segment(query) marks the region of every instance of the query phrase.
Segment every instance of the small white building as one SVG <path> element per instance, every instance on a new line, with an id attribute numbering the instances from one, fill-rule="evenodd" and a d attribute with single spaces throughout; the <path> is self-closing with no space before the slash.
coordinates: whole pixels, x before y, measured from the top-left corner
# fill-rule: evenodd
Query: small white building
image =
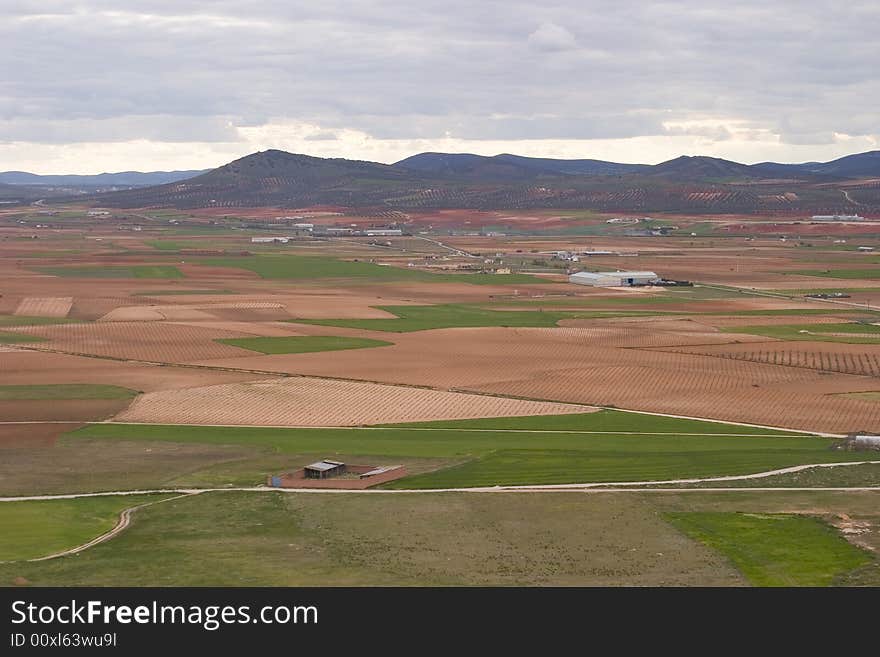
<path id="1" fill-rule="evenodd" d="M 402 229 L 367 229 L 364 231 L 364 235 L 369 237 L 388 236 L 402 236 L 403 232 Z"/>
<path id="2" fill-rule="evenodd" d="M 286 237 L 251 237 L 251 243 L 279 243 L 284 244 L 288 243 L 290 238 Z"/>
<path id="3" fill-rule="evenodd" d="M 660 277 L 656 273 L 649 271 L 619 271 L 615 272 L 579 272 L 569 276 L 569 282 L 575 284 L 592 286 L 597 287 L 621 287 L 639 285 L 647 285 L 659 281 Z"/>

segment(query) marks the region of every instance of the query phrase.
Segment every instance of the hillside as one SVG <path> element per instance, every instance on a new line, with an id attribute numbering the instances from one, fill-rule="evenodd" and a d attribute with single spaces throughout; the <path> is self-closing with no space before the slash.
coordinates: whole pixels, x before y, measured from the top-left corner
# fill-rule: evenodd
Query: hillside
<path id="1" fill-rule="evenodd" d="M 545 158 L 533 158 L 507 154 L 492 156 L 485 156 L 470 154 L 452 154 L 427 152 L 415 155 L 395 163 L 395 168 L 436 175 L 462 177 L 481 180 L 525 180 L 551 176 L 568 175 L 611 175 L 633 173 L 650 169 L 649 165 L 631 164 L 624 164 L 588 159 L 569 160 Z"/>
<path id="2" fill-rule="evenodd" d="M 693 181 L 723 182 L 755 180 L 770 177 L 770 175 L 750 166 L 731 161 L 718 158 L 703 156 L 681 156 L 679 157 L 650 167 L 650 174 L 682 180 Z"/>
<path id="3" fill-rule="evenodd" d="M 522 209 L 582 208 L 604 211 L 722 213 L 880 213 L 880 189 L 872 182 L 843 176 L 843 172 L 866 172 L 858 175 L 880 175 L 880 158 L 870 152 L 824 164 L 794 165 L 746 165 L 723 159 L 701 156 L 683 156 L 655 165 L 625 165 L 595 160 L 560 160 L 501 155 L 490 157 L 468 154 L 423 153 L 390 165 L 372 162 L 322 158 L 270 150 L 256 153 L 190 179 L 156 186 L 91 195 L 94 204 L 118 207 L 301 207 L 311 205 L 332 205 L 386 210 L 432 208 Z M 846 195 L 837 185 L 846 184 Z"/>

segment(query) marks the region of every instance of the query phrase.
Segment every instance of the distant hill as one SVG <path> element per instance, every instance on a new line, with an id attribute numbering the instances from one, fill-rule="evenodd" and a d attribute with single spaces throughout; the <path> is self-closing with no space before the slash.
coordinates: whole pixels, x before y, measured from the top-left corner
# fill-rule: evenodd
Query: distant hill
<path id="1" fill-rule="evenodd" d="M 78 187 L 99 187 L 150 186 L 179 181 L 190 178 L 206 172 L 208 170 L 190 170 L 186 171 L 175 171 L 141 172 L 131 171 L 115 173 L 105 173 L 93 175 L 42 175 L 19 171 L 0 172 L 0 184 Z"/>
<path id="2" fill-rule="evenodd" d="M 354 204 L 379 203 L 399 185 L 404 192 L 412 188 L 406 184 L 413 182 L 413 174 L 379 163 L 341 159 L 328 159 L 289 153 L 278 150 L 267 150 L 244 157 L 190 179 L 147 188 L 119 191 L 101 195 L 102 203 L 109 204 L 118 203 L 122 208 L 143 205 L 165 205 L 184 208 L 197 207 L 228 207 L 280 205 L 305 205 L 319 203 Z"/>
<path id="3" fill-rule="evenodd" d="M 632 164 L 624 164 L 588 159 L 570 160 L 543 158 L 533 158 L 508 154 L 485 156 L 464 153 L 456 154 L 426 152 L 409 157 L 394 164 L 395 168 L 443 176 L 463 177 L 480 180 L 525 180 L 545 176 L 572 175 L 609 175 L 633 173 L 649 169 L 648 165 Z"/>
<path id="4" fill-rule="evenodd" d="M 769 177 L 769 175 L 750 166 L 723 159 L 704 156 L 681 156 L 676 158 L 650 167 L 649 171 L 651 175 L 657 175 L 689 181 L 717 181 L 752 180 Z"/>
<path id="5" fill-rule="evenodd" d="M 754 168 L 763 170 L 792 175 L 803 174 L 810 174 L 842 178 L 880 177 L 880 149 L 863 153 L 846 156 L 826 163 L 812 162 L 797 164 L 783 164 L 768 162 L 754 165 Z"/>
<path id="6" fill-rule="evenodd" d="M 580 208 L 614 212 L 771 213 L 814 214 L 880 213 L 880 187 L 871 182 L 859 183 L 859 178 L 880 177 L 880 158 L 876 152 L 851 156 L 827 163 L 747 165 L 723 159 L 703 156 L 683 156 L 655 165 L 621 164 L 596 160 L 561 160 L 504 154 L 490 157 L 471 154 L 422 153 L 390 165 L 364 161 L 323 158 L 270 150 L 247 156 L 191 178 L 149 187 L 138 187 L 88 196 L 93 203 L 113 207 L 169 207 L 182 208 L 297 207 L 325 205 L 365 208 L 380 214 L 396 210 L 443 208 L 505 209 Z M 846 182 L 846 191 L 836 187 L 839 182 Z"/>

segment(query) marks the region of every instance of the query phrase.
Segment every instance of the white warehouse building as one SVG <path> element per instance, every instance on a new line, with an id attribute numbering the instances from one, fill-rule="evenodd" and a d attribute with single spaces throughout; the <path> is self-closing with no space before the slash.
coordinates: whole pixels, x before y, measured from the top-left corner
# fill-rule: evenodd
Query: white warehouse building
<path id="1" fill-rule="evenodd" d="M 586 285 L 598 287 L 620 287 L 638 285 L 646 285 L 661 281 L 660 277 L 656 273 L 649 271 L 619 271 L 615 272 L 579 272 L 569 276 L 569 282 L 582 285 Z"/>

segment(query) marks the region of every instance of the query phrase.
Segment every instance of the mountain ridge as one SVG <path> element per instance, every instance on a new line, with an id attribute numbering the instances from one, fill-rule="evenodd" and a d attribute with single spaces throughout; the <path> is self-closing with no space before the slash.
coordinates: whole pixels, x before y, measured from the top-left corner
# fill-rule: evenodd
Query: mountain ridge
<path id="1" fill-rule="evenodd" d="M 503 154 L 489 157 L 472 154 L 424 153 L 390 164 L 340 158 L 323 158 L 271 149 L 248 155 L 191 178 L 155 186 L 135 188 L 87 196 L 94 203 L 122 207 L 299 207 L 325 205 L 381 209 L 455 208 L 500 209 L 581 208 L 602 211 L 654 211 L 687 212 L 849 214 L 880 207 L 880 187 L 870 181 L 860 184 L 857 177 L 880 177 L 880 152 L 876 151 L 846 157 L 826 163 L 748 165 L 710 156 L 682 156 L 654 165 L 623 165 L 597 160 L 560 160 Z M 846 184 L 845 194 L 836 186 Z"/>

